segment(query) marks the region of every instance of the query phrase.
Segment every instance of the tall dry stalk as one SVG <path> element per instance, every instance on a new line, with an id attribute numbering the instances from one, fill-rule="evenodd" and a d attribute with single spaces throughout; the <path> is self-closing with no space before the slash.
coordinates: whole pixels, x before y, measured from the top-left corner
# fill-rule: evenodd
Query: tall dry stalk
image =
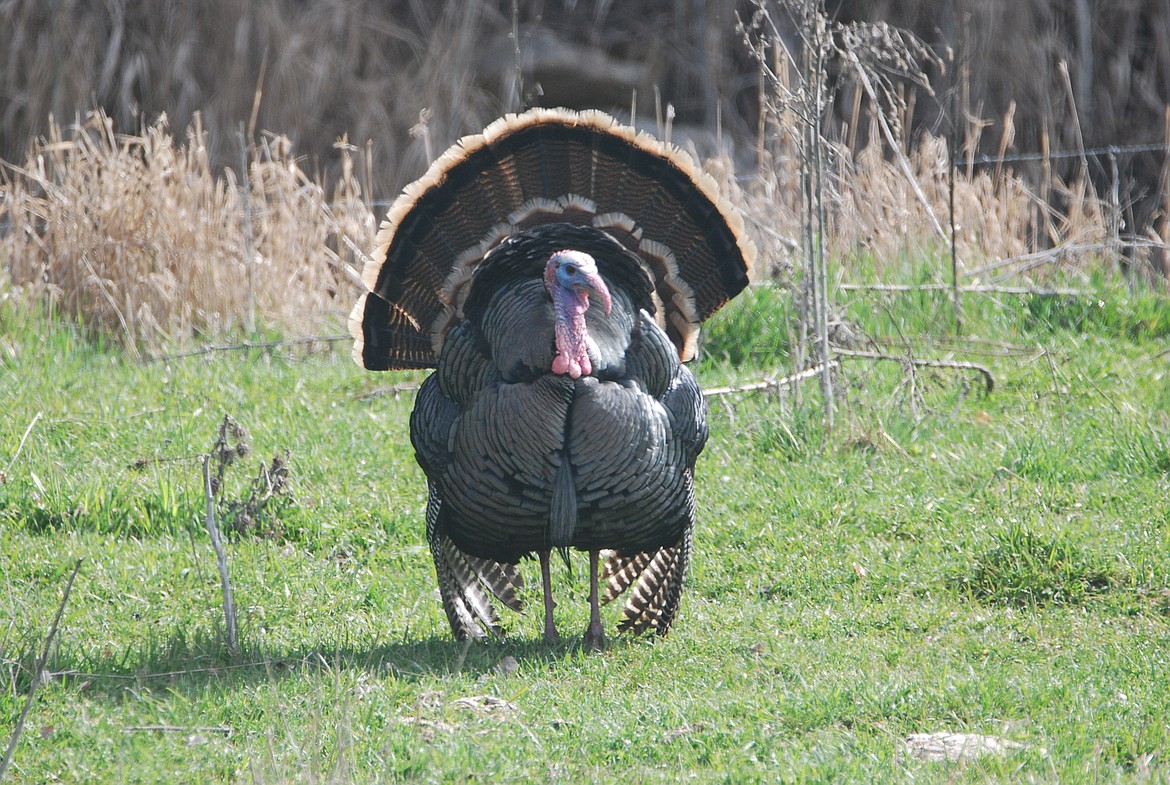
<path id="1" fill-rule="evenodd" d="M 832 97 L 827 87 L 826 58 L 828 50 L 828 30 L 822 0 L 802 0 L 798 19 L 801 44 L 800 61 L 801 81 L 805 98 L 802 115 L 805 141 L 801 157 L 801 178 L 804 184 L 805 200 L 805 252 L 810 268 L 806 290 L 811 297 L 817 356 L 822 369 L 819 375 L 826 422 L 832 430 L 836 411 L 833 369 L 830 362 L 829 329 L 830 295 L 828 288 L 829 277 L 824 245 L 826 226 L 826 147 L 822 130 Z"/>
<path id="2" fill-rule="evenodd" d="M 221 508 L 225 506 L 224 481 L 227 468 L 249 453 L 250 448 L 246 430 L 229 415 L 225 415 L 221 423 L 212 449 L 201 457 L 201 463 L 205 505 L 204 524 L 215 552 L 220 580 L 225 625 L 224 632 L 224 641 L 230 656 L 237 657 L 240 652 L 238 626 L 238 613 L 231 582 L 227 551 L 219 526 Z"/>
<path id="3" fill-rule="evenodd" d="M 246 135 L 242 123 L 238 134 L 240 146 L 240 176 L 242 180 L 241 195 L 244 235 L 244 252 L 243 263 L 245 267 L 247 279 L 247 309 L 245 313 L 245 332 L 250 335 L 254 333 L 256 328 L 255 258 L 253 226 L 253 213 L 251 201 L 250 161 L 251 147 L 249 141 L 250 135 Z"/>
<path id="4" fill-rule="evenodd" d="M 923 67 L 933 56 L 916 38 L 883 25 L 839 25 L 828 18 L 822 0 L 756 0 L 756 9 L 749 23 L 740 26 L 768 90 L 762 93 L 762 109 L 793 147 L 802 197 L 800 219 L 804 264 L 797 310 L 802 316 L 798 345 L 798 365 L 811 357 L 822 364 L 820 379 L 826 422 L 831 429 L 834 421 L 835 397 L 831 364 L 830 326 L 834 320 L 826 244 L 830 229 L 828 215 L 830 202 L 840 202 L 844 167 L 844 149 L 826 137 L 835 93 L 829 86 L 829 63 L 857 81 L 869 103 L 870 129 L 880 128 L 885 147 L 878 154 L 888 151 L 909 188 L 941 237 L 947 237 L 905 154 L 903 130 L 912 110 L 905 93 L 885 73 L 893 67 L 929 91 Z M 787 131 L 794 122 L 798 126 L 794 133 Z M 811 349 L 807 340 L 812 329 Z M 785 27 L 777 19 L 787 19 Z"/>
<path id="5" fill-rule="evenodd" d="M 832 372 L 828 361 L 828 303 L 824 248 L 825 226 L 824 222 L 825 172 L 821 130 L 830 97 L 826 94 L 824 75 L 824 20 L 814 0 L 792 0 L 783 4 L 796 32 L 796 51 L 791 51 L 766 2 L 759 0 L 750 21 L 739 24 L 750 52 L 757 62 L 760 78 L 761 125 L 758 132 L 757 165 L 762 172 L 771 158 L 765 130 L 771 122 L 785 130 L 796 151 L 800 201 L 798 234 L 804 262 L 797 291 L 798 335 L 796 364 L 802 368 L 813 356 L 819 356 L 822 371 L 819 375 L 827 423 L 832 426 L 834 415 Z M 813 333 L 811 348 L 809 344 L 810 329 Z"/>
<path id="6" fill-rule="evenodd" d="M 193 337 L 248 333 L 253 311 L 267 324 L 294 335 L 339 331 L 360 284 L 361 252 L 368 248 L 377 225 L 354 175 L 348 147 L 341 151 L 344 169 L 331 193 L 302 169 L 288 138 L 268 135 L 252 152 L 243 178 L 230 169 L 218 175 L 209 163 L 207 137 L 197 118 L 184 143 L 173 138 L 164 119 L 134 135 L 115 134 L 110 117 L 96 112 L 84 124 L 64 129 L 54 123 L 49 138 L 35 147 L 24 166 L 11 168 L 5 173 L 0 219 L 11 222 L 11 230 L 0 236 L 0 253 L 12 285 L 99 330 L 121 337 L 130 351 L 155 350 Z"/>

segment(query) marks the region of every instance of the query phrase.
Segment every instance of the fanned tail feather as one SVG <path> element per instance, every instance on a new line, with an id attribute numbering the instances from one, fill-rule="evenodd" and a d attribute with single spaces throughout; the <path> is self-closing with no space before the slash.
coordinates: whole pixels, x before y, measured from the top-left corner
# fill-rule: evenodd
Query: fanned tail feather
<path id="1" fill-rule="evenodd" d="M 451 543 L 446 537 L 431 541 L 431 551 L 435 566 L 438 585 L 443 606 L 453 633 L 458 640 L 479 639 L 486 637 L 486 632 L 473 608 L 473 601 L 468 596 L 465 582 L 460 579 L 456 566 L 450 560 L 447 546 Z M 498 620 L 487 621 L 488 629 L 498 634 Z M 486 605 L 490 612 L 490 601 Z M 489 616 L 495 616 L 493 611 Z"/>
<path id="2" fill-rule="evenodd" d="M 601 601 L 604 606 L 625 592 L 634 581 L 639 578 L 649 563 L 653 554 L 642 552 L 627 556 L 613 551 L 607 551 L 602 577 L 606 585 Z"/>
<path id="3" fill-rule="evenodd" d="M 507 607 L 520 612 L 523 608 L 523 602 L 518 593 L 523 587 L 523 581 L 516 565 L 472 557 L 462 552 L 443 532 L 439 522 L 441 501 L 433 484 L 431 484 L 427 510 L 427 536 L 434 564 L 443 607 L 455 637 L 460 640 L 485 638 L 488 633 L 502 635 L 497 612 L 492 604 L 489 592 Z"/>
<path id="4" fill-rule="evenodd" d="M 476 574 L 479 580 L 500 602 L 513 611 L 520 612 L 524 611 L 524 601 L 518 594 L 524 587 L 524 582 L 517 565 L 497 562 L 491 560 L 477 558 L 466 554 L 462 554 Z"/>
<path id="5" fill-rule="evenodd" d="M 474 615 L 477 621 L 495 635 L 501 634 L 498 616 L 487 592 L 465 554 L 458 550 L 451 540 L 444 538 L 442 550 L 450 571 L 456 583 L 456 588 L 462 600 Z"/>
<path id="6" fill-rule="evenodd" d="M 362 276 L 370 293 L 359 299 L 349 318 L 357 363 L 371 370 L 435 367 L 448 330 L 456 324 L 476 266 L 504 239 L 544 223 L 595 227 L 638 256 L 653 281 L 654 295 L 663 308 L 656 316 L 685 361 L 695 356 L 699 324 L 748 284 L 756 252 L 737 210 L 720 194 L 718 185 L 686 152 L 623 125 L 602 112 L 539 108 L 497 119 L 481 133 L 461 138 L 392 204 Z"/>
<path id="7" fill-rule="evenodd" d="M 607 558 L 603 575 L 606 585 L 602 603 L 607 603 L 629 590 L 618 627 L 619 631 L 641 634 L 652 628 L 659 636 L 665 636 L 676 618 L 690 555 L 692 533 L 688 530 L 679 544 L 654 551 L 630 555 L 612 554 Z"/>

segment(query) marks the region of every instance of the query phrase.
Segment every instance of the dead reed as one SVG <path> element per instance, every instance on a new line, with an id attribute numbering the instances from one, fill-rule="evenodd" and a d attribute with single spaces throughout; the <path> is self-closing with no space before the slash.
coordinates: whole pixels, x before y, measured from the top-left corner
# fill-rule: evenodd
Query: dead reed
<path id="1" fill-rule="evenodd" d="M 880 267 L 905 258 L 940 258 L 953 242 L 949 226 L 954 224 L 955 268 L 939 263 L 937 281 L 973 287 L 1024 276 L 1023 285 L 1044 283 L 1054 270 L 1083 270 L 1120 263 L 1123 253 L 1137 259 L 1165 251 L 1165 239 L 1152 234 L 1149 240 L 1120 236 L 1124 206 L 1097 191 L 1083 168 L 1071 182 L 1062 178 L 1051 161 L 1043 161 L 1043 177 L 1023 177 L 1003 159 L 1014 128 L 1012 114 L 1005 115 L 999 162 L 993 166 L 952 166 L 960 154 L 943 135 L 910 132 L 917 93 L 903 88 L 909 83 L 929 92 L 928 73 L 946 66 L 910 34 L 882 24 L 841 23 L 830 20 L 817 0 L 755 0 L 753 15 L 740 19 L 740 31 L 759 68 L 761 120 L 757 134 L 755 171 L 739 191 L 762 248 L 769 249 L 779 277 L 786 278 L 798 255 L 807 258 L 807 216 L 822 217 L 813 232 L 822 239 L 836 277 L 848 279 L 850 260 L 864 254 Z M 792 50 L 778 15 L 797 19 L 808 12 L 818 16 L 823 39 L 821 61 L 833 63 L 835 91 L 822 96 L 820 110 L 809 101 L 818 91 L 818 73 L 803 63 L 800 49 Z M 966 154 L 979 147 L 985 125 L 970 113 L 957 135 Z M 820 168 L 818 191 L 810 204 L 806 186 L 808 168 Z M 833 100 L 848 95 L 856 97 L 845 121 Z M 816 24 L 795 38 L 808 44 Z M 807 130 L 811 125 L 818 130 L 812 145 Z"/>
<path id="2" fill-rule="evenodd" d="M 82 125 L 63 128 L 55 123 L 22 166 L 7 168 L 0 183 L 0 222 L 11 225 L 0 237 L 0 268 L 23 298 L 48 302 L 57 310 L 121 340 L 134 351 L 154 352 L 196 339 L 240 335 L 251 318 L 292 338 L 339 331 L 359 286 L 358 272 L 384 208 L 372 208 L 360 182 L 364 152 L 340 142 L 342 167 L 335 183 L 327 186 L 303 170 L 289 138 L 265 133 L 249 152 L 247 201 L 237 170 L 214 171 L 207 157 L 207 134 L 197 120 L 182 142 L 174 137 L 163 118 L 136 135 L 116 135 L 109 117 L 96 112 Z M 1110 246 L 1108 205 L 1083 181 L 1067 184 L 1054 177 L 1046 186 L 1062 192 L 1069 210 L 1058 215 L 1018 176 L 985 168 L 958 172 L 954 180 L 956 237 L 965 285 L 993 283 L 1025 276 L 1025 282 L 1043 283 L 1054 269 L 1088 270 L 1100 264 Z M 874 132 L 856 151 L 832 142 L 831 186 L 825 199 L 826 247 L 836 278 L 848 279 L 849 259 L 864 253 L 878 262 L 938 252 L 946 246 L 933 227 L 947 222 L 949 154 L 946 140 L 926 135 L 907 155 L 909 177 Z M 744 209 L 773 276 L 784 281 L 800 248 L 802 200 L 795 130 L 776 122 L 761 166 L 741 178 L 727 155 L 707 160 L 706 167 Z M 940 264 L 938 282 L 946 282 L 948 271 Z M 252 255 L 246 236 L 251 223 Z"/>
<path id="3" fill-rule="evenodd" d="M 251 130 L 271 110 L 271 94 L 295 48 L 286 41 L 271 69 L 262 61 L 254 84 L 249 80 L 251 120 L 238 134 L 209 133 L 197 112 L 183 139 L 176 139 L 165 116 L 131 134 L 116 133 L 117 122 L 101 110 L 68 127 L 50 120 L 48 135 L 34 142 L 24 163 L 1 170 L 0 189 L 0 294 L 8 288 L 121 340 L 131 351 L 156 353 L 199 338 L 249 337 L 259 326 L 292 338 L 341 332 L 344 318 L 360 287 L 358 274 L 384 208 L 372 208 L 375 152 L 340 141 L 333 145 L 337 166 L 309 171 L 289 137 Z M 857 95 L 849 119 L 834 127 L 830 105 L 809 124 L 809 109 L 789 97 L 809 93 L 776 25 L 769 27 L 771 38 L 743 34 L 759 68 L 760 119 L 752 163 L 723 152 L 705 164 L 744 210 L 763 254 L 762 275 L 794 285 L 813 238 L 829 261 L 820 267 L 821 290 L 849 280 L 852 261 L 862 256 L 879 267 L 906 259 L 940 259 L 935 282 L 967 287 L 1008 282 L 1025 285 L 1046 283 L 1051 273 L 1117 264 L 1123 248 L 1119 199 L 1099 195 L 1085 172 L 1067 182 L 1048 164 L 1040 181 L 1019 177 L 1008 165 L 952 167 L 955 152 L 943 137 L 909 134 L 916 96 L 866 64 L 878 60 L 925 88 L 924 50 L 888 26 L 832 25 L 814 0 L 786 0 L 788 7 L 818 7 L 842 95 Z M 426 22 L 459 46 L 438 46 L 397 27 L 378 27 L 376 36 L 352 39 L 334 55 L 362 63 L 378 36 L 414 48 L 433 86 L 428 110 L 409 123 L 384 118 L 399 134 L 379 133 L 381 144 L 414 154 L 396 158 L 398 180 L 420 175 L 429 156 L 494 116 L 471 79 L 467 51 L 479 25 L 499 25 L 499 9 L 475 2 L 477 18 L 468 22 L 448 3 L 430 10 Z M 359 1 L 333 0 L 306 14 L 330 36 L 353 32 L 346 11 L 367 22 L 375 12 Z M 977 148 L 985 124 L 973 118 L 954 137 L 967 153 Z M 805 174 L 812 138 L 821 168 L 815 198 L 810 197 Z M 212 151 L 235 144 L 237 165 L 218 166 Z M 328 100 L 324 82 L 310 80 L 303 95 Z M 941 263 L 954 225 L 955 267 Z M 1009 111 L 998 150 L 1007 151 L 1013 119 Z M 785 3 L 757 0 L 759 19 Z M 1151 234 L 1147 250 L 1164 251 L 1164 238 Z M 811 234 L 805 217 L 815 208 L 819 218 Z M 35 22 L 21 16 L 17 31 L 35 29 Z M 273 9 L 243 13 L 237 25 Z M 346 79 L 345 101 L 360 101 Z M 28 6 L 18 3 L 3 10 L 11 15 Z M 280 129 L 299 127 L 295 114 Z M 687 136 L 685 128 L 674 128 L 676 140 Z"/>
<path id="4" fill-rule="evenodd" d="M 38 143 L 24 165 L 4 173 L 0 221 L 11 225 L 0 238 L 0 255 L 10 283 L 31 299 L 47 301 L 57 311 L 122 340 L 132 351 L 152 351 L 200 336 L 239 335 L 252 318 L 292 335 L 317 334 L 338 328 L 357 291 L 359 254 L 368 247 L 376 222 L 357 181 L 351 147 L 341 145 L 342 175 L 329 191 L 301 169 L 287 137 L 265 135 L 248 155 L 247 200 L 236 171 L 215 172 L 208 161 L 206 135 L 197 118 L 183 143 L 172 137 L 164 117 L 136 135 L 116 135 L 111 119 L 99 111 L 81 125 L 64 129 L 53 122 L 49 137 Z M 245 233 L 251 224 L 251 255 Z"/>

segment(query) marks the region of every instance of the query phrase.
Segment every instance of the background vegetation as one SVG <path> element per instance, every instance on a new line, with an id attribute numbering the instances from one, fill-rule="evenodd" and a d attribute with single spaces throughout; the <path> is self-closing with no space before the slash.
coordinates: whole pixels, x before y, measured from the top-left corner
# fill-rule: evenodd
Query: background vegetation
<path id="1" fill-rule="evenodd" d="M 90 109 L 102 108 L 120 133 L 136 132 L 166 113 L 175 129 L 187 129 L 199 112 L 213 167 L 239 165 L 238 125 L 287 134 L 314 173 L 339 171 L 334 141 L 345 136 L 371 148 L 373 189 L 385 199 L 420 172 L 427 159 L 427 135 L 435 148 L 478 130 L 500 113 L 531 105 L 601 108 L 650 121 L 670 103 L 680 129 L 702 141 L 717 133 L 745 153 L 753 147 L 761 106 L 757 67 L 740 44 L 736 18 L 749 19 L 759 6 L 780 9 L 784 1 L 722 0 L 682 3 L 534 0 L 446 0 L 439 2 L 350 0 L 169 3 L 11 0 L 0 6 L 0 52 L 6 107 L 0 119 L 0 159 L 22 161 L 31 140 L 49 133 L 50 116 L 67 125 Z M 929 91 L 906 79 L 907 127 L 939 135 L 958 134 L 956 149 L 972 156 L 1043 152 L 1036 160 L 1015 162 L 1035 184 L 1055 174 L 1067 182 L 1088 173 L 1102 194 L 1117 186 L 1130 234 L 1147 239 L 1150 227 L 1166 240 L 1165 148 L 1114 156 L 1076 157 L 1084 149 L 1166 144 L 1170 78 L 1170 49 L 1162 32 L 1170 27 L 1170 10 L 1161 2 L 1103 0 L 933 3 L 920 0 L 827 0 L 826 12 L 842 22 L 885 22 L 914 32 L 942 56 L 943 66 L 929 70 Z M 868 102 L 846 73 L 837 86 L 835 126 L 857 125 L 855 102 Z M 777 12 L 791 49 L 796 30 Z"/>

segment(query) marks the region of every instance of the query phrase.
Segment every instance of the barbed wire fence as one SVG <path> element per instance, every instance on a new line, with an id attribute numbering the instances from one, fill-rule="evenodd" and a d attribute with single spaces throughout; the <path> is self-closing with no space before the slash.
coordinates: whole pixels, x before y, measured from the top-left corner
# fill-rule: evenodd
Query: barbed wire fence
<path id="1" fill-rule="evenodd" d="M 1049 249 L 996 259 L 962 270 L 961 274 L 976 278 L 995 273 L 992 283 L 947 285 L 923 283 L 918 285 L 841 283 L 838 288 L 847 291 L 876 290 L 898 292 L 956 290 L 961 293 L 1088 296 L 1091 292 L 1065 287 L 1023 286 L 996 285 L 1060 258 L 1093 253 L 1114 253 L 1137 250 L 1170 252 L 1170 243 L 1134 234 L 1122 237 L 1120 230 L 1123 223 L 1116 217 L 1110 223 L 1114 236 L 1097 243 L 1071 242 L 1059 244 Z M 1145 153 L 1159 153 L 1170 156 L 1170 145 L 1163 143 L 1142 144 L 1102 146 L 1080 150 L 1045 152 L 1024 151 L 999 155 L 982 154 L 954 156 L 948 161 L 955 169 L 990 166 L 1000 167 L 1004 164 L 1099 158 L 1114 158 Z M 1120 199 L 1113 198 L 1111 208 L 1120 209 Z M 1114 194 L 1120 189 L 1115 181 L 1111 186 Z"/>
<path id="2" fill-rule="evenodd" d="M 1170 146 L 1165 143 L 1149 143 L 1134 145 L 1115 145 L 1096 147 L 1083 150 L 1060 151 L 1043 153 L 1039 152 L 1028 152 L 1006 153 L 1002 155 L 979 155 L 953 157 L 952 164 L 958 166 L 969 164 L 982 165 L 1063 159 L 1089 158 L 1126 155 L 1148 152 L 1157 152 L 1166 153 L 1170 152 Z"/>

